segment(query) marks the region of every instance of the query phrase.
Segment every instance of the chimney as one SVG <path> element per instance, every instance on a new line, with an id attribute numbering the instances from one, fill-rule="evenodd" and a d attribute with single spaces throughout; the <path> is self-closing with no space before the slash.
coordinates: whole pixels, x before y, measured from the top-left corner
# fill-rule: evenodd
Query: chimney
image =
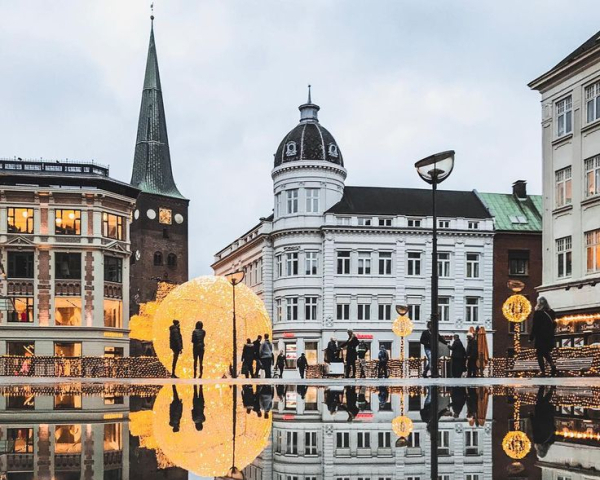
<path id="1" fill-rule="evenodd" d="M 527 193 L 526 186 L 527 182 L 524 180 L 518 180 L 513 183 L 513 195 L 520 199 L 527 199 Z"/>

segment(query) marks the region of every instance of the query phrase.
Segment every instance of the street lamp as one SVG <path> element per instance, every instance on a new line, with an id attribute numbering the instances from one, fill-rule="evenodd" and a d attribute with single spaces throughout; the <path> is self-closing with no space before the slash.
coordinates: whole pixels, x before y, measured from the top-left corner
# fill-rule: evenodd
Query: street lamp
<path id="1" fill-rule="evenodd" d="M 393 323 L 392 325 L 392 329 L 395 334 L 400 337 L 401 344 L 400 345 L 400 355 L 401 367 L 400 369 L 401 377 L 404 377 L 405 371 L 405 361 L 405 357 L 404 353 L 405 347 L 405 338 L 413 332 L 413 323 L 408 316 L 408 306 L 404 305 L 396 305 L 396 310 L 399 315 Z"/>
<path id="2" fill-rule="evenodd" d="M 245 270 L 242 269 L 229 274 L 225 275 L 226 279 L 232 284 L 233 306 L 233 346 L 232 373 L 232 378 L 237 378 L 237 337 L 236 314 L 235 291 L 235 287 L 244 280 L 245 274 Z"/>
<path id="3" fill-rule="evenodd" d="M 436 379 L 439 375 L 438 368 L 438 340 L 439 334 L 438 301 L 438 279 L 437 256 L 437 228 L 436 197 L 437 185 L 446 179 L 453 171 L 455 151 L 449 150 L 432 155 L 415 163 L 415 167 L 419 175 L 423 180 L 432 185 L 432 215 L 433 219 L 432 238 L 432 258 L 431 301 L 431 377 Z"/>

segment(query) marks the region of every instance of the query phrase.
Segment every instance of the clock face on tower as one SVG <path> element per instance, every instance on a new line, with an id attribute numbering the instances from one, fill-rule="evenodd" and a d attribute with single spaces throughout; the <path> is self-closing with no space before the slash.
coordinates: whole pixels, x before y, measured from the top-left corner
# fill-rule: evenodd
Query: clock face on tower
<path id="1" fill-rule="evenodd" d="M 159 223 L 164 224 L 168 224 L 168 225 L 172 224 L 172 210 L 167 208 L 161 208 L 163 207 L 159 208 Z"/>

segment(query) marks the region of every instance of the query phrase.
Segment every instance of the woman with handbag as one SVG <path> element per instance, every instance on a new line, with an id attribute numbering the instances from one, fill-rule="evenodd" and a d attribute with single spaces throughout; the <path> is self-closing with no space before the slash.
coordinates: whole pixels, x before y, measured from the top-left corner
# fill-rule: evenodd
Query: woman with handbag
<path id="1" fill-rule="evenodd" d="M 534 342 L 538 363 L 540 367 L 541 376 L 545 376 L 545 359 L 551 367 L 551 375 L 555 376 L 557 372 L 554 362 L 551 355 L 555 342 L 556 316 L 554 312 L 550 307 L 545 297 L 539 297 L 534 312 L 532 329 L 530 335 L 530 341 Z"/>

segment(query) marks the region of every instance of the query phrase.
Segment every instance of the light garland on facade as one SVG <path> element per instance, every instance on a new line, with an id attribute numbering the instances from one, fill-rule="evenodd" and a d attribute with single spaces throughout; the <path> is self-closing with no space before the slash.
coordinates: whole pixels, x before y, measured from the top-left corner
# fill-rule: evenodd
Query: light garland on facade
<path id="1" fill-rule="evenodd" d="M 592 323 L 600 320 L 600 313 L 596 313 L 592 314 L 585 314 L 569 315 L 557 318 L 557 322 L 564 324 L 573 323 L 577 323 L 581 322 Z"/>
<path id="2" fill-rule="evenodd" d="M 600 441 L 600 433 L 594 433 L 570 430 L 565 428 L 566 429 L 556 431 L 555 434 L 563 437 L 567 439 L 586 440 L 591 440 Z"/>

